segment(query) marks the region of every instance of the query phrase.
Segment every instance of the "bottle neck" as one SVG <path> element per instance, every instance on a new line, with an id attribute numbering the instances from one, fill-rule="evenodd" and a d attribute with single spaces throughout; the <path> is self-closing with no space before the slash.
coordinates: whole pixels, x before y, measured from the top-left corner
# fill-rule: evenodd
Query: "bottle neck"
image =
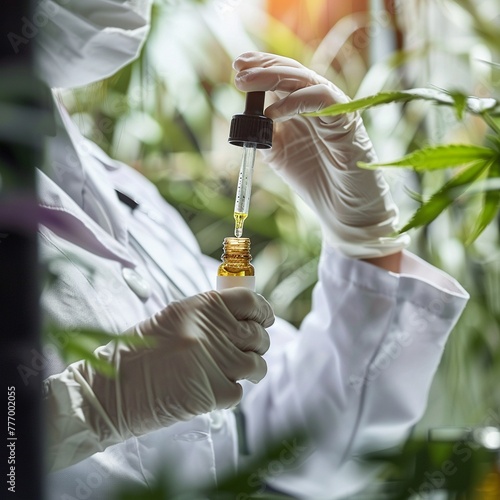
<path id="1" fill-rule="evenodd" d="M 243 267 L 249 266 L 252 258 L 250 251 L 250 238 L 245 238 L 227 237 L 224 239 L 223 248 L 222 261 L 226 264 L 230 264 L 234 266 Z"/>
<path id="2" fill-rule="evenodd" d="M 241 238 L 229 237 L 224 239 L 224 252 L 222 256 L 222 262 L 219 267 L 217 273 L 217 281 L 216 286 L 217 290 L 236 287 L 244 287 L 255 291 L 255 276 L 254 269 L 251 263 L 250 246 L 250 240 L 247 238 Z"/>

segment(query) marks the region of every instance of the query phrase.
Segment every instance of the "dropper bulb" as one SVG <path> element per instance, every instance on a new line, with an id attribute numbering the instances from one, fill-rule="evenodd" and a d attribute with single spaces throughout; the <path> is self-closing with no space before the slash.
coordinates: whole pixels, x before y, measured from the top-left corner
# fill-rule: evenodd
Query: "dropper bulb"
<path id="1" fill-rule="evenodd" d="M 263 110 L 264 106 L 265 98 L 265 91 L 254 91 L 252 92 L 248 92 L 246 96 L 244 115 L 250 115 L 263 116 L 264 114 Z"/>

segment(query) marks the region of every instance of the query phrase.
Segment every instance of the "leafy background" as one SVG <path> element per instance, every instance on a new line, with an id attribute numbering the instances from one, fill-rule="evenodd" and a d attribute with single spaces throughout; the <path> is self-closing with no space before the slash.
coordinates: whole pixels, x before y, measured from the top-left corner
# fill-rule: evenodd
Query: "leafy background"
<path id="1" fill-rule="evenodd" d="M 440 426 L 474 426 L 500 422 L 500 296 L 498 107 L 495 101 L 479 101 L 488 107 L 487 117 L 465 98 L 500 99 L 500 4 L 494 0 L 369 0 L 274 0 L 246 2 L 242 0 L 162 0 L 154 6 L 152 32 L 139 60 L 100 84 L 61 96 L 81 129 L 113 156 L 131 164 L 151 179 L 188 222 L 205 253 L 220 258 L 222 238 L 232 233 L 232 210 L 241 150 L 227 144 L 230 117 L 243 109 L 244 96 L 233 88 L 231 61 L 243 51 L 258 49 L 290 56 L 329 78 L 364 107 L 363 116 L 382 163 L 387 164 L 408 155 L 401 168 L 388 168 L 386 173 L 401 211 L 401 227 L 411 222 L 412 251 L 456 277 L 471 294 L 470 303 L 450 338 L 432 388 L 428 409 L 416 430 L 416 436 L 424 436 L 428 428 Z M 320 245 L 320 232 L 312 214 L 264 164 L 256 164 L 251 210 L 244 231 L 251 238 L 259 289 L 271 301 L 279 315 L 298 325 L 309 309 Z M 367 97 L 417 88 L 431 89 L 435 98 L 386 98 L 387 104 L 371 108 L 374 101 L 357 101 Z M 471 161 L 453 160 L 449 144 L 462 144 L 459 156 L 472 155 Z M 411 219 L 420 208 L 420 219 Z M 479 168 L 477 155 L 484 160 Z"/>

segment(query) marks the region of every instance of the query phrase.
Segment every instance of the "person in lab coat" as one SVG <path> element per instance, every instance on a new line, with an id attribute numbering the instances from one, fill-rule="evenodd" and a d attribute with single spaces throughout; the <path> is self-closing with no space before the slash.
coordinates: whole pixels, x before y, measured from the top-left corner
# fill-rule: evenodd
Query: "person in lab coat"
<path id="1" fill-rule="evenodd" d="M 263 452 L 268 444 L 301 430 L 308 436 L 308 446 L 284 441 L 287 454 L 261 477 L 274 489 L 301 498 L 341 498 L 361 489 L 371 478 L 358 462 L 363 453 L 400 444 L 424 412 L 430 385 L 450 332 L 466 304 L 468 295 L 456 281 L 404 249 L 408 246 L 408 235 L 393 236 L 398 213 L 381 172 L 357 169 L 357 161 L 374 161 L 375 155 L 359 114 L 330 118 L 307 118 L 297 115 L 348 99 L 335 85 L 290 58 L 251 51 L 235 59 L 236 85 L 241 91 L 273 91 L 275 101 L 265 112 L 275 123 L 273 150 L 265 152 L 263 158 L 311 206 L 323 228 L 323 244 L 312 308 L 298 330 L 275 316 L 262 296 L 240 288 L 218 292 L 213 290 L 217 263 L 202 255 L 193 234 L 173 207 L 165 202 L 152 184 L 132 168 L 114 160 L 80 134 L 54 93 L 56 133 L 47 139 L 46 163 L 38 172 L 38 194 L 44 217 L 40 230 L 40 256 L 56 279 L 43 289 L 41 301 L 46 318 L 67 332 L 58 336 L 59 343 L 82 327 L 142 338 L 145 344 L 110 343 L 97 349 L 96 355 L 116 367 L 116 378 L 107 377 L 82 361 L 66 366 L 49 343 L 45 350 L 49 363 L 43 391 L 48 410 L 48 499 L 110 499 L 123 484 L 149 485 L 157 473 L 175 477 L 179 485 L 213 485 L 241 463 L 235 407 L 237 403 L 244 418 L 243 435 L 251 457 Z M 51 12 L 43 32 L 37 37 L 39 74 L 54 89 L 85 85 L 113 74 L 136 57 L 148 33 L 151 0 L 47 0 L 38 6 Z"/>

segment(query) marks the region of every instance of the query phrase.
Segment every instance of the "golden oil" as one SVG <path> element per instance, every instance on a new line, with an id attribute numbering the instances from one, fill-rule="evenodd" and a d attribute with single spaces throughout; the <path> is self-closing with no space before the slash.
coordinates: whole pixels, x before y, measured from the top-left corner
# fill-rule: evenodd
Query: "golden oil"
<path id="1" fill-rule="evenodd" d="M 246 213 L 238 212 L 234 212 L 235 228 L 234 233 L 236 238 L 241 238 L 243 233 L 243 228 L 244 222 L 248 216 L 248 214 Z"/>

